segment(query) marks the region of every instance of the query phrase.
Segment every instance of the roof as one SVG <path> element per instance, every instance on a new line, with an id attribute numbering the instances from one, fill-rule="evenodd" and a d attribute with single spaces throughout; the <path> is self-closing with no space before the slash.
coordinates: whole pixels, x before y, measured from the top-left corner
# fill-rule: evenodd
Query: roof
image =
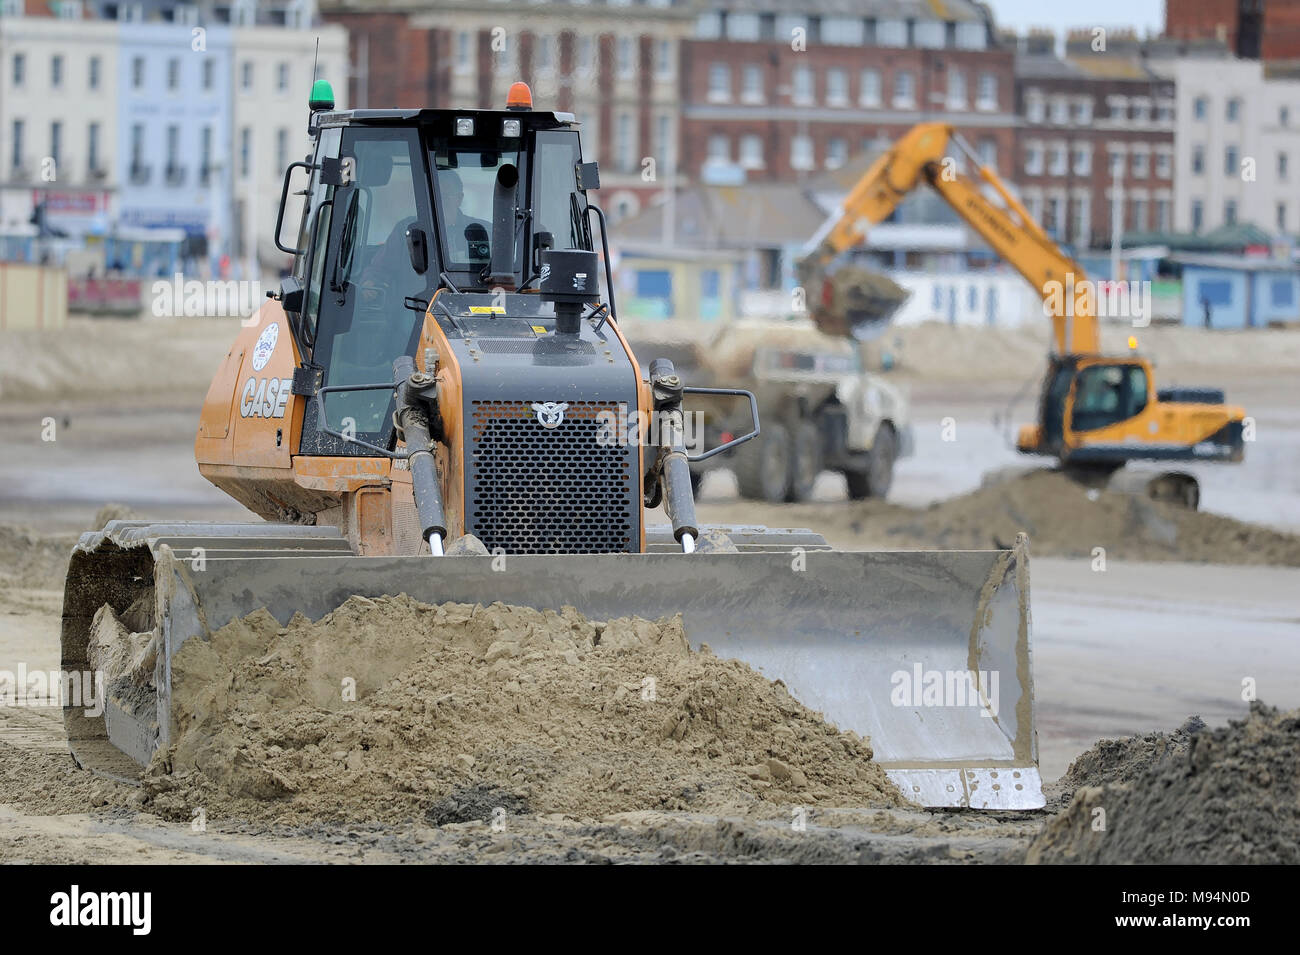
<path id="1" fill-rule="evenodd" d="M 793 5 L 787 0 L 717 0 L 706 5 L 706 10 L 719 10 L 743 12 L 761 12 L 788 15 L 841 16 L 856 18 L 941 20 L 946 21 L 984 21 L 986 17 L 981 4 L 967 0 L 805 0 Z"/>
<path id="2" fill-rule="evenodd" d="M 1122 239 L 1124 247 L 1147 246 L 1167 246 L 1175 253 L 1186 253 L 1239 252 L 1250 246 L 1270 246 L 1275 238 L 1271 234 L 1251 224 L 1241 223 L 1234 225 L 1225 225 L 1204 234 L 1160 232 L 1126 232 Z"/>
<path id="3" fill-rule="evenodd" d="M 1258 272 L 1262 271 L 1294 274 L 1296 270 L 1295 264 L 1286 260 L 1258 257 L 1244 257 L 1232 255 L 1213 255 L 1176 253 L 1169 256 L 1169 260 L 1179 264 L 1186 268 L 1210 268 L 1237 271 Z"/>

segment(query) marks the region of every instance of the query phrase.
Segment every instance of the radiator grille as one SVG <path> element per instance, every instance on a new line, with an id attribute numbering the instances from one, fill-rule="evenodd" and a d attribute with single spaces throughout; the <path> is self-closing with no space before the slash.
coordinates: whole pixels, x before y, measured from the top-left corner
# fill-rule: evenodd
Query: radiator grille
<path id="1" fill-rule="evenodd" d="M 589 401 L 569 402 L 562 421 L 553 428 L 543 427 L 529 401 L 474 401 L 472 408 L 472 430 L 468 442 L 468 527 L 490 551 L 499 548 L 511 554 L 586 553 L 628 552 L 636 549 L 636 446 L 601 439 L 612 432 L 601 412 L 617 413 L 616 405 Z"/>

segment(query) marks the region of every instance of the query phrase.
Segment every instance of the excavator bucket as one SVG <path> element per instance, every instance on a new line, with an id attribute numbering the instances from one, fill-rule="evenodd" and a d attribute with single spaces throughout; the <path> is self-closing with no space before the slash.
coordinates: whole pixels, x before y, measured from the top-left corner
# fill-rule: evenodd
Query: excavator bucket
<path id="1" fill-rule="evenodd" d="M 128 779 L 172 738 L 170 662 L 187 640 L 205 638 L 231 620 L 263 607 L 284 623 L 297 611 L 317 620 L 352 596 L 407 595 L 425 602 L 505 603 L 544 609 L 570 605 L 594 620 L 634 615 L 651 618 L 681 613 L 690 643 L 747 662 L 836 725 L 870 738 L 877 760 L 906 797 L 924 806 L 1028 810 L 1043 806 L 1033 719 L 1027 553 L 1021 542 L 1013 550 L 982 552 L 842 552 L 830 550 L 806 532 L 727 528 L 740 552 L 676 554 L 654 543 L 645 554 L 510 556 L 504 573 L 486 556 L 354 557 L 333 528 L 280 525 L 146 525 L 114 521 L 105 531 L 84 535 L 73 558 L 63 625 L 63 665 L 68 671 L 105 663 L 95 641 L 98 609 L 107 602 L 135 637 L 133 648 L 105 675 L 103 716 L 89 716 L 82 706 L 64 710 L 73 753 L 81 765 Z"/>

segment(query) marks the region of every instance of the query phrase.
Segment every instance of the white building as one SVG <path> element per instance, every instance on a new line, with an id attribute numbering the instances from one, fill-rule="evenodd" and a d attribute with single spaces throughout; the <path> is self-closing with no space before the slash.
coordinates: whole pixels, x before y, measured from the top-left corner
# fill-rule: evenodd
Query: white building
<path id="1" fill-rule="evenodd" d="M 1187 58 L 1152 64 L 1175 80 L 1177 91 L 1175 142 L 1175 199 L 1174 230 L 1204 233 L 1226 224 L 1252 224 L 1270 233 L 1300 234 L 1300 108 L 1300 81 L 1267 79 L 1261 62 L 1252 60 Z"/>
<path id="2" fill-rule="evenodd" d="M 232 164 L 234 169 L 235 258 L 246 261 L 254 249 L 264 272 L 288 263 L 288 256 L 275 248 L 273 234 L 285 169 L 290 162 L 306 159 L 310 146 L 308 100 L 315 77 L 331 82 L 337 109 L 347 108 L 347 31 L 339 25 L 312 25 L 309 18 L 302 27 L 251 26 L 234 28 Z M 299 198 L 292 197 L 285 216 L 284 242 L 292 246 L 301 206 Z M 300 172 L 294 179 L 296 189 L 306 180 Z M 315 50 L 319 39 L 319 60 Z"/>
<path id="3" fill-rule="evenodd" d="M 106 226 L 115 213 L 115 201 L 120 184 L 115 161 L 117 147 L 118 23 L 79 19 L 80 5 L 67 5 L 68 18 L 21 15 L 22 4 L 0 0 L 0 231 L 29 223 L 35 201 L 44 201 L 50 226 L 75 233 Z"/>

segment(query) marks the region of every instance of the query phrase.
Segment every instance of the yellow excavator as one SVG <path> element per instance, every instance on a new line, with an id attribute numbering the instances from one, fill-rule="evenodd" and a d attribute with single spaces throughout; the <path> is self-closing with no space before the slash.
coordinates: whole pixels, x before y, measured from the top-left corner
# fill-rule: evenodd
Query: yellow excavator
<path id="1" fill-rule="evenodd" d="M 1107 478 L 1133 460 L 1239 462 L 1243 459 L 1245 410 L 1225 403 L 1223 391 L 1212 388 L 1157 389 L 1151 361 L 1137 353 L 1108 355 L 1101 353 L 1097 287 L 1034 219 L 992 168 L 983 163 L 949 124 L 930 123 L 914 126 L 871 165 L 808 244 L 798 264 L 799 279 L 809 295 L 813 320 L 826 332 L 861 336 L 871 317 L 859 318 L 842 291 L 856 284 L 857 267 L 833 268 L 837 257 L 861 243 L 870 228 L 886 220 L 906 196 L 922 184 L 928 184 L 994 250 L 1038 291 L 1053 325 L 1053 349 L 1040 393 L 1037 423 L 1020 427 L 1016 446 L 1021 453 L 1056 457 L 1066 470 L 1087 480 Z M 1140 476 L 1143 492 L 1194 508 L 1199 504 L 1199 486 L 1193 476 L 1181 471 Z M 950 149 L 955 146 L 971 165 L 976 175 L 964 174 Z M 988 187 L 1001 204 L 985 195 Z"/>

